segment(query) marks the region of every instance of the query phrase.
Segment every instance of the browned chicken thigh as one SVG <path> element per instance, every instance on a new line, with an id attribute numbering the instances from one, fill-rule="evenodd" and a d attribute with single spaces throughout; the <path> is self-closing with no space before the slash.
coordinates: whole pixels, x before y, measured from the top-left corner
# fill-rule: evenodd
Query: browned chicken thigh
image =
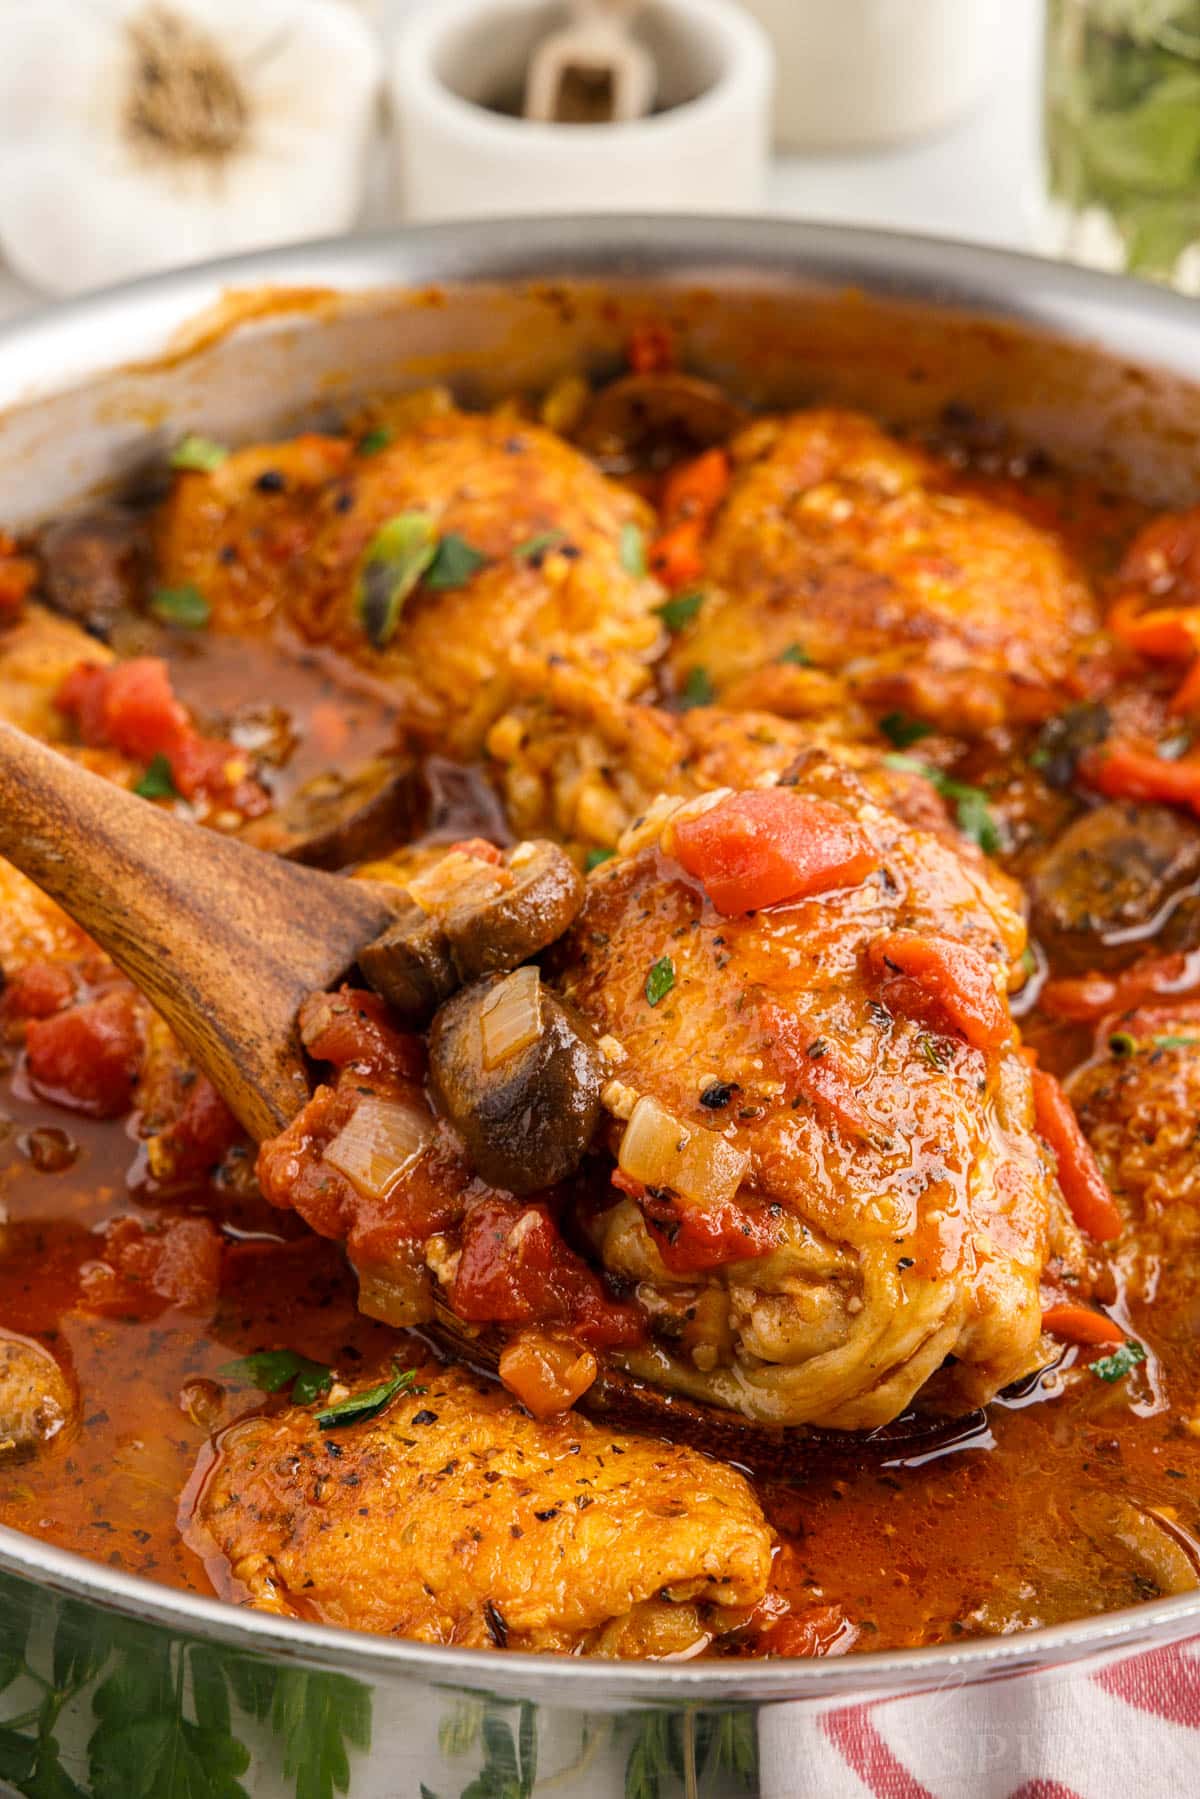
<path id="1" fill-rule="evenodd" d="M 418 1372 L 418 1385 L 372 1421 L 322 1432 L 310 1411 L 297 1408 L 241 1422 L 224 1433 L 186 1529 L 225 1592 L 265 1608 L 386 1634 L 464 1646 L 648 1656 L 696 1651 L 763 1597 L 771 1567 L 772 1535 L 743 1475 L 683 1447 L 599 1428 L 573 1416 L 536 1423 L 505 1394 L 460 1370 L 429 1364 Z"/>
<path id="2" fill-rule="evenodd" d="M 863 415 L 820 409 L 755 423 L 733 447 L 735 478 L 707 545 L 704 579 L 710 595 L 672 648 L 671 665 L 680 689 L 701 680 L 726 703 L 786 712 L 808 708 L 809 663 L 844 675 L 852 693 L 874 706 L 905 708 L 960 732 L 1048 715 L 1072 692 L 1080 643 L 1097 623 L 1087 586 L 1056 538 L 1016 514 L 956 486 L 952 469 L 891 437 Z"/>

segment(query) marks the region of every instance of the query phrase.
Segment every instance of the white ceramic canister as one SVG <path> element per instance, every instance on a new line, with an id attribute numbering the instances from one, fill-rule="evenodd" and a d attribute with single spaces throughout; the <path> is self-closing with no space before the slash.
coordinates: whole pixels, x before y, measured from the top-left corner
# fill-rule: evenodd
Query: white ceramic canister
<path id="1" fill-rule="evenodd" d="M 1033 4 L 1035 0 L 741 0 L 767 30 L 775 47 L 778 69 L 775 118 L 776 147 L 795 151 L 870 148 L 921 136 L 951 123 L 980 97 L 1003 52 L 1003 24 L 1010 7 Z"/>
<path id="2" fill-rule="evenodd" d="M 616 125 L 533 124 L 518 116 L 525 72 L 536 43 L 563 22 L 563 8 L 537 0 L 437 0 L 417 9 L 403 22 L 391 53 L 391 90 L 401 207 L 410 220 L 606 210 L 736 212 L 760 209 L 765 197 L 772 95 L 772 57 L 766 34 L 735 0 L 652 0 L 638 16 L 637 35 L 655 57 L 660 79 L 656 111 L 644 119 Z"/>

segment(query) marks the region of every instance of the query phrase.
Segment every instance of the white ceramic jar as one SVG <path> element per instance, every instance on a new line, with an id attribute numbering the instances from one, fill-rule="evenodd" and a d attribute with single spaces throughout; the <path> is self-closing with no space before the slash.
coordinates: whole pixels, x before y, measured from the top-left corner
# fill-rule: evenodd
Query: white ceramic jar
<path id="1" fill-rule="evenodd" d="M 524 75 L 536 43 L 562 21 L 562 8 L 541 0 L 437 0 L 416 10 L 402 25 L 391 54 L 391 83 L 400 205 L 413 221 L 493 215 L 614 210 L 735 212 L 761 209 L 765 196 L 772 95 L 772 57 L 766 35 L 735 0 L 652 0 L 638 20 L 637 34 L 654 55 L 659 73 L 658 109 L 648 118 L 618 125 L 533 124 L 518 116 Z"/>
<path id="2" fill-rule="evenodd" d="M 1001 55 L 1004 18 L 1009 7 L 1031 4 L 1033 0 L 742 0 L 768 31 L 775 48 L 778 66 L 775 136 L 779 148 L 797 150 L 868 148 L 901 141 L 937 130 L 965 112 L 982 92 Z"/>

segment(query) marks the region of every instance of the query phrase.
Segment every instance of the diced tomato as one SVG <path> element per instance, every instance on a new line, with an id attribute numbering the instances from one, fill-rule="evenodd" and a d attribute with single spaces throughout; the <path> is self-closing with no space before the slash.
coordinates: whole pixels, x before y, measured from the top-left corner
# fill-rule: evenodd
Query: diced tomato
<path id="1" fill-rule="evenodd" d="M 373 992 L 343 986 L 334 994 L 315 992 L 303 1002 L 299 1017 L 300 1037 L 309 1055 L 316 1061 L 327 1062 L 339 1069 L 350 1069 L 363 1076 L 379 1078 L 422 1079 L 425 1069 L 425 1053 L 421 1038 L 394 1028 L 385 1002 Z"/>
<path id="2" fill-rule="evenodd" d="M 150 1151 L 151 1170 L 159 1182 L 177 1182 L 201 1178 L 212 1172 L 241 1135 L 240 1125 L 207 1078 L 196 1076 L 178 1117 L 152 1140 Z"/>
<path id="3" fill-rule="evenodd" d="M 728 455 L 723 449 L 715 448 L 688 462 L 678 465 L 670 471 L 664 482 L 661 507 L 664 523 L 671 524 L 693 518 L 709 519 L 721 504 L 730 485 L 731 467 Z"/>
<path id="4" fill-rule="evenodd" d="M 1065 1302 L 1055 1304 L 1042 1313 L 1042 1329 L 1067 1341 L 1085 1345 L 1121 1344 L 1126 1340 L 1126 1333 L 1120 1325 L 1106 1314 L 1092 1307 Z"/>
<path id="5" fill-rule="evenodd" d="M 947 1025 L 962 1035 L 970 1046 L 986 1051 L 1001 1048 L 1013 1038 L 1013 1027 L 1008 1007 L 997 991 L 991 969 L 983 956 L 970 947 L 947 938 L 895 932 L 874 940 L 868 948 L 868 964 L 881 981 L 880 997 L 890 1010 L 944 1030 Z"/>
<path id="6" fill-rule="evenodd" d="M 499 866 L 503 860 L 503 851 L 497 846 L 489 841 L 479 837 L 473 837 L 468 839 L 458 841 L 448 846 L 447 854 L 457 852 L 493 866 Z"/>
<path id="7" fill-rule="evenodd" d="M 174 1218 L 160 1230 L 148 1230 L 138 1219 L 118 1218 L 106 1228 L 101 1258 L 81 1270 L 82 1299 L 88 1309 L 110 1315 L 136 1314 L 152 1316 L 169 1306 L 196 1312 L 210 1311 L 218 1298 L 221 1269 L 221 1237 L 213 1221 L 203 1217 Z"/>
<path id="8" fill-rule="evenodd" d="M 6 983 L 0 1003 L 0 1010 L 6 1019 L 21 1020 L 48 1018 L 69 1004 L 75 993 L 75 978 L 65 965 L 39 961 L 30 964 L 15 973 Z"/>
<path id="9" fill-rule="evenodd" d="M 728 1199 L 713 1205 L 690 1204 L 672 1192 L 648 1188 L 616 1171 L 612 1184 L 636 1199 L 666 1267 L 676 1274 L 688 1274 L 770 1254 L 779 1246 L 783 1236 L 778 1213 L 768 1206 L 751 1208 Z"/>
<path id="10" fill-rule="evenodd" d="M 1186 807 L 1200 815 L 1200 758 L 1191 755 L 1172 760 L 1157 754 L 1153 749 L 1118 740 L 1086 753 L 1078 765 L 1081 778 L 1097 791 L 1110 798 L 1157 802 Z"/>
<path id="11" fill-rule="evenodd" d="M 1067 1206 L 1079 1228 L 1096 1240 L 1105 1241 L 1119 1237 L 1123 1222 L 1073 1108 L 1060 1082 L 1045 1070 L 1031 1066 L 1036 1128 L 1055 1155 L 1059 1182 Z M 1032 1062 L 1032 1052 L 1026 1051 L 1026 1058 Z"/>
<path id="12" fill-rule="evenodd" d="M 26 598 L 36 581 L 38 572 L 36 563 L 32 559 L 19 554 L 16 541 L 5 533 L 0 532 L 0 626 L 9 623 L 19 616 Z"/>
<path id="13" fill-rule="evenodd" d="M 96 999 L 29 1023 L 26 1035 L 26 1060 L 31 1084 L 46 1098 L 96 1117 L 116 1117 L 129 1110 L 141 1062 L 143 1041 L 136 997 L 131 989 L 121 988 Z"/>
<path id="14" fill-rule="evenodd" d="M 1145 959 L 1119 974 L 1090 973 L 1077 977 L 1059 977 L 1046 983 L 1039 997 L 1039 1007 L 1054 1017 L 1081 1023 L 1095 1022 L 1106 1016 L 1122 1014 L 1142 1005 L 1147 999 L 1179 999 L 1200 989 L 1200 950 Z"/>
<path id="15" fill-rule="evenodd" d="M 758 1638 L 759 1650 L 773 1657 L 806 1658 L 837 1656 L 848 1652 L 858 1640 L 860 1633 L 839 1605 L 821 1605 L 790 1613 L 779 1620 Z"/>
<path id="16" fill-rule="evenodd" d="M 673 828 L 669 850 L 688 872 L 700 880 L 716 910 L 727 917 L 861 883 L 881 862 L 864 829 L 838 805 L 784 788 L 765 788 L 732 795 Z"/>
<path id="17" fill-rule="evenodd" d="M 1124 556 L 1116 577 L 1123 587 L 1140 589 L 1157 599 L 1169 596 L 1180 604 L 1200 603 L 1200 506 L 1181 513 L 1166 513 L 1152 520 L 1137 533 Z"/>
<path id="18" fill-rule="evenodd" d="M 871 1123 L 850 1079 L 839 1064 L 836 1051 L 818 1039 L 804 1021 L 782 1007 L 766 1003 L 759 1012 L 766 1039 L 763 1049 L 784 1081 L 789 1099 L 800 1097 L 812 1104 L 824 1122 L 831 1123 L 848 1136 L 865 1136 Z"/>
<path id="19" fill-rule="evenodd" d="M 85 744 L 112 748 L 134 760 L 149 764 L 157 755 L 166 758 L 176 790 L 188 800 L 202 795 L 233 807 L 252 817 L 268 806 L 268 796 L 251 777 L 245 756 L 227 741 L 202 737 L 173 691 L 167 666 L 161 659 L 143 657 L 105 667 L 82 662 L 66 677 L 56 696 L 56 707 L 74 721 Z"/>
<path id="20" fill-rule="evenodd" d="M 663 373 L 675 368 L 676 356 L 674 340 L 670 328 L 660 322 L 646 321 L 634 327 L 627 342 L 626 355 L 630 369 L 637 374 Z"/>
<path id="21" fill-rule="evenodd" d="M 612 1298 L 597 1275 L 565 1244 L 548 1205 L 493 1197 L 471 1206 L 463 1223 L 461 1259 L 451 1292 L 451 1305 L 456 1314 L 468 1322 L 510 1324 L 563 1323 L 580 1342 L 593 1349 L 633 1343 L 643 1336 L 643 1323 L 635 1308 Z"/>
<path id="22" fill-rule="evenodd" d="M 651 571 L 664 586 L 674 593 L 695 582 L 702 576 L 704 569 L 702 546 L 704 532 L 701 520 L 686 519 L 657 536 L 649 548 L 648 563 Z"/>
<path id="23" fill-rule="evenodd" d="M 713 517 L 728 489 L 731 471 L 727 452 L 713 448 L 694 460 L 674 467 L 664 482 L 661 506 L 661 531 L 650 547 L 648 560 L 652 572 L 673 592 L 700 578 L 704 567 L 702 546 Z"/>

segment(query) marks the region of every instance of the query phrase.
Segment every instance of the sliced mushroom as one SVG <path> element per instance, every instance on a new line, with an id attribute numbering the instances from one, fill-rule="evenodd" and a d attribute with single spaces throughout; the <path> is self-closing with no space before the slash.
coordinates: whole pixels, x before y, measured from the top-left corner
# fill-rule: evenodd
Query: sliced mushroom
<path id="1" fill-rule="evenodd" d="M 284 805 L 245 827 L 242 838 L 260 848 L 304 864 L 336 871 L 381 856 L 412 837 L 418 828 L 422 801 L 412 765 L 406 760 L 378 757 L 353 774 L 323 773 L 303 785 Z"/>
<path id="2" fill-rule="evenodd" d="M 405 893 L 396 892 L 397 918 L 387 931 L 359 953 L 359 968 L 370 986 L 386 1000 L 402 1024 L 411 1029 L 422 1028 L 459 984 L 459 977 L 451 959 L 449 946 L 440 924 Z"/>
<path id="3" fill-rule="evenodd" d="M 498 867 L 477 860 L 470 879 L 459 883 L 440 918 L 458 974 L 465 982 L 494 972 L 507 972 L 543 950 L 565 933 L 582 907 L 585 891 L 583 878 L 567 854 L 555 844 L 540 840 L 520 843 L 505 853 Z"/>
<path id="4" fill-rule="evenodd" d="M 114 507 L 63 519 L 47 527 L 39 542 L 45 591 L 50 605 L 102 641 L 109 641 L 118 622 L 137 611 L 145 573 L 144 529 L 135 515 Z"/>
<path id="5" fill-rule="evenodd" d="M 1076 819 L 1034 867 L 1029 886 L 1033 931 L 1057 963 L 1080 968 L 1113 968 L 1135 958 L 1168 919 L 1172 901 L 1200 878 L 1200 825 L 1169 807 L 1110 802 Z"/>
<path id="6" fill-rule="evenodd" d="M 518 1195 L 546 1188 L 574 1171 L 592 1142 L 600 1112 L 604 1062 L 588 1026 L 568 1005 L 542 986 L 536 968 L 524 967 L 505 977 L 491 977 L 463 989 L 438 1011 L 430 1036 L 430 1077 L 436 1100 L 461 1135 L 471 1166 L 486 1180 Z"/>
<path id="7" fill-rule="evenodd" d="M 643 457 L 660 448 L 701 450 L 726 441 L 740 429 L 748 416 L 719 386 L 697 377 L 670 371 L 622 377 L 599 391 L 587 409 L 575 438 L 586 451 L 604 459 L 634 452 Z"/>
<path id="8" fill-rule="evenodd" d="M 7 1456 L 32 1454 L 63 1430 L 75 1407 L 70 1385 L 58 1362 L 38 1342 L 4 1331 L 0 1335 L 0 1466 Z"/>

